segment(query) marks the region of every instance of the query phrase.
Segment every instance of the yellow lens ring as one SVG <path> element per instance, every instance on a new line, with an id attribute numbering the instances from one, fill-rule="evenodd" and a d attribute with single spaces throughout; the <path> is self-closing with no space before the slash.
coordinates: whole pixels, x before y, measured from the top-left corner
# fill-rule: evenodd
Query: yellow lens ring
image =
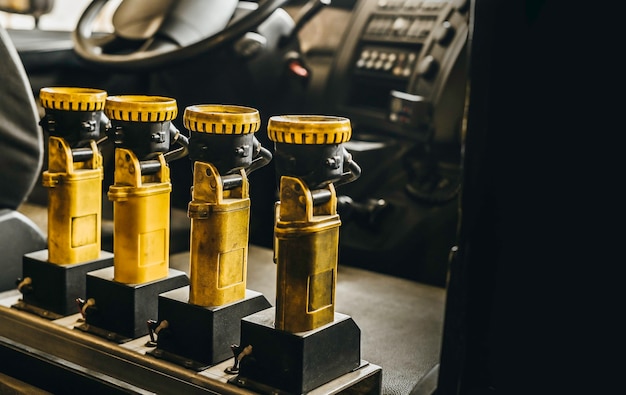
<path id="1" fill-rule="evenodd" d="M 269 139 L 274 142 L 291 144 L 310 145 L 341 144 L 350 140 L 352 130 L 350 120 L 347 118 L 335 116 L 315 115 L 283 115 L 281 116 L 274 116 L 269 119 L 267 128 Z"/>
<path id="2" fill-rule="evenodd" d="M 170 121 L 176 118 L 178 111 L 177 103 L 175 99 L 167 97 L 157 96 L 131 95 L 122 95 L 118 96 L 111 96 L 107 97 L 104 111 L 107 117 L 112 120 L 135 122 L 159 122 Z"/>
<path id="3" fill-rule="evenodd" d="M 249 107 L 234 105 L 223 105 L 204 104 L 186 107 L 183 117 L 184 127 L 191 131 L 212 134 L 245 134 L 254 133 L 258 131 L 260 127 L 260 116 L 259 111 L 253 108 Z"/>
<path id="4" fill-rule="evenodd" d="M 103 110 L 107 96 L 107 92 L 103 90 L 99 89 L 75 87 L 45 87 L 40 89 L 39 99 L 41 104 L 45 109 L 69 111 L 98 111 Z"/>

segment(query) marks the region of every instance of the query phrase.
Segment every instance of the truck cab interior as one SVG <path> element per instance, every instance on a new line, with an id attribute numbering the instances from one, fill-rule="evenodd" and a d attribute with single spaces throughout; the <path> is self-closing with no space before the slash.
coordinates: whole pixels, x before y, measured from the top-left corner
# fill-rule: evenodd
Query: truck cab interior
<path id="1" fill-rule="evenodd" d="M 192 132 L 182 118 L 186 108 L 198 105 L 236 105 L 257 109 L 261 119 L 256 138 L 276 158 L 280 145 L 268 133 L 271 117 L 315 115 L 348 118 L 351 136 L 343 145 L 360 171 L 355 181 L 336 185 L 336 209 L 341 221 L 337 246 L 336 310 L 353 318 L 360 330 L 360 355 L 363 377 L 338 379 L 301 393 L 392 394 L 490 394 L 541 393 L 557 381 L 549 368 L 532 366 L 540 356 L 553 357 L 561 339 L 543 337 L 535 327 L 541 322 L 557 331 L 572 322 L 573 315 L 554 316 L 551 295 L 562 271 L 565 253 L 546 241 L 565 235 L 562 209 L 552 199 L 563 187 L 549 176 L 561 171 L 544 150 L 553 148 L 555 128 L 565 127 L 560 106 L 569 99 L 558 70 L 572 54 L 568 43 L 555 50 L 544 39 L 552 29 L 566 26 L 554 1 L 515 1 L 504 4 L 477 0 L 106 0 L 80 1 L 44 0 L 0 1 L 0 123 L 1 158 L 0 231 L 2 319 L 0 323 L 0 392 L 17 393 L 233 393 L 293 393 L 262 385 L 232 385 L 230 378 L 189 370 L 170 362 L 156 363 L 142 350 L 90 340 L 91 334 L 66 329 L 69 317 L 50 320 L 11 307 L 20 294 L 24 255 L 47 248 L 50 197 L 42 176 L 48 167 L 50 128 L 44 126 L 45 109 L 38 98 L 43 87 L 101 88 L 108 96 L 141 95 L 174 98 L 179 111 L 171 123 L 185 141 Z M 271 306 L 281 292 L 276 277 L 276 221 L 281 179 L 271 162 L 249 176 L 249 212 L 248 287 L 264 294 Z M 170 266 L 189 274 L 194 167 L 188 157 L 168 162 L 171 181 L 168 255 Z M 101 249 L 114 252 L 114 204 L 106 192 L 115 184 L 116 142 L 104 123 L 97 144 L 103 159 Z M 70 318 L 81 318 L 80 306 Z M 533 193 L 546 197 L 540 203 Z M 529 139 L 542 133 L 543 140 Z"/>

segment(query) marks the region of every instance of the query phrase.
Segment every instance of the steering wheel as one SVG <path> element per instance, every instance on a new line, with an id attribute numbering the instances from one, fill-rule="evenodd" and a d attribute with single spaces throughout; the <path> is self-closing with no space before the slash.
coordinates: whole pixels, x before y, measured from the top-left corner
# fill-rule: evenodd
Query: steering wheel
<path id="1" fill-rule="evenodd" d="M 72 36 L 76 54 L 85 61 L 111 69 L 132 70 L 155 68 L 190 59 L 196 56 L 216 49 L 239 38 L 259 25 L 288 0 L 261 0 L 254 2 L 231 0 L 123 0 L 115 10 L 112 19 L 114 29 L 112 33 L 93 34 L 93 25 L 108 0 L 94 0 L 86 8 L 80 17 Z"/>

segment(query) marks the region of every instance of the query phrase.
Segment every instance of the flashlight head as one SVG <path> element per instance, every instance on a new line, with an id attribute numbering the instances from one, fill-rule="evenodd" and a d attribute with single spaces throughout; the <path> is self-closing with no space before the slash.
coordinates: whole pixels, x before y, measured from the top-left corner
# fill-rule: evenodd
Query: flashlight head
<path id="1" fill-rule="evenodd" d="M 251 165 L 260 145 L 253 134 L 260 129 L 260 116 L 258 110 L 249 107 L 233 105 L 204 104 L 186 107 L 183 118 L 184 126 L 190 131 L 189 146 L 189 160 L 204 162 L 213 164 L 221 174 L 231 173 L 240 169 L 247 169 Z"/>
<path id="2" fill-rule="evenodd" d="M 134 95 L 107 96 L 104 112 L 111 122 L 111 126 L 108 131 L 108 136 L 114 143 L 116 147 L 126 148 L 131 150 L 141 159 L 149 158 L 156 153 L 163 153 L 168 151 L 170 147 L 170 131 L 171 121 L 176 118 L 178 111 L 176 100 L 169 97 Z"/>
<path id="3" fill-rule="evenodd" d="M 278 179 L 283 175 L 301 178 L 309 188 L 318 188 L 337 181 L 341 179 L 345 172 L 344 168 L 346 153 L 343 143 L 349 141 L 352 132 L 350 120 L 344 117 L 317 115 L 284 115 L 270 117 L 267 128 L 268 136 L 275 144 L 274 162 Z"/>
<path id="4" fill-rule="evenodd" d="M 75 87 L 45 87 L 40 90 L 39 100 L 46 114 L 41 122 L 42 127 L 51 135 L 65 139 L 71 146 L 75 146 L 84 141 L 99 139 L 101 132 L 101 123 L 107 92 L 99 89 Z"/>

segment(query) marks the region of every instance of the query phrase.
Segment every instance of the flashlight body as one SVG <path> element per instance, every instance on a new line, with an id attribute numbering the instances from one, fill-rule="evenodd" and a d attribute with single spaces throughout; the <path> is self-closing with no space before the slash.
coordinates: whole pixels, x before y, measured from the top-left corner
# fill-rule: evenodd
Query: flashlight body
<path id="1" fill-rule="evenodd" d="M 334 318 L 338 254 L 339 229 L 341 222 L 336 210 L 337 202 L 334 186 L 330 184 L 325 187 L 330 193 L 329 199 L 316 206 L 311 191 L 302 180 L 296 177 L 282 176 L 280 182 L 280 199 L 276 206 L 276 221 L 274 229 L 275 237 L 274 256 L 277 266 L 277 286 L 275 324 L 275 328 L 293 333 L 312 330 L 332 322 Z"/>
<path id="2" fill-rule="evenodd" d="M 161 152 L 156 157 L 160 165 L 158 170 L 143 176 L 140 162 L 132 150 L 121 148 L 115 148 L 115 163 L 114 184 L 109 188 L 108 197 L 113 202 L 114 218 L 114 281 L 127 284 L 140 284 L 165 278 L 168 274 L 169 263 L 170 201 L 171 186 L 169 168 Z"/>
<path id="3" fill-rule="evenodd" d="M 258 110 L 245 106 L 210 104 L 200 104 L 186 107 L 183 119 L 186 128 L 190 131 L 189 146 L 189 157 L 194 163 L 194 180 L 192 190 L 192 200 L 188 206 L 188 215 L 191 220 L 190 249 L 190 282 L 189 303 L 205 307 L 220 306 L 244 300 L 246 296 L 246 288 L 250 209 L 249 187 L 247 174 L 269 162 L 272 154 L 261 146 L 254 136 L 261 124 Z"/>
<path id="4" fill-rule="evenodd" d="M 241 182 L 239 186 L 226 190 L 222 178 L 214 165 L 205 162 L 195 161 L 194 166 L 194 179 L 191 202 L 188 207 L 188 215 L 191 220 L 190 265 L 190 303 L 202 306 L 218 306 L 244 299 L 246 290 L 248 242 L 250 211 L 249 186 L 244 169 L 240 171 Z"/>
<path id="5" fill-rule="evenodd" d="M 101 243 L 101 225 L 102 185 L 103 175 L 102 158 L 94 141 L 90 141 L 90 149 L 92 153 L 86 161 L 74 161 L 72 150 L 68 142 L 60 137 L 50 136 L 48 146 L 48 169 L 42 173 L 43 185 L 48 188 L 49 207 L 48 214 L 48 262 L 63 265 L 95 260 L 100 257 Z"/>

